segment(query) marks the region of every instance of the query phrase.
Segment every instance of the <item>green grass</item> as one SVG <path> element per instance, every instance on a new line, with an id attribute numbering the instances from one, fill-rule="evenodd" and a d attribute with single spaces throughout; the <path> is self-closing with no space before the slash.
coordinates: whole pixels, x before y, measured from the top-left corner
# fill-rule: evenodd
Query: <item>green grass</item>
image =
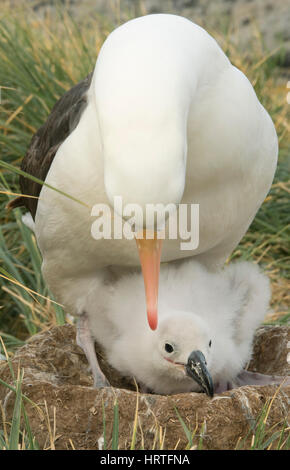
<path id="1" fill-rule="evenodd" d="M 17 172 L 32 135 L 45 119 L 56 100 L 68 89 L 92 70 L 96 54 L 95 49 L 96 37 L 94 33 L 84 39 L 79 28 L 64 11 L 59 10 L 57 22 L 53 18 L 40 22 L 36 18 L 32 19 L 33 29 L 22 12 L 4 11 L 0 20 L 0 86 L 2 87 L 0 113 L 0 140 L 1 164 L 13 165 Z M 18 346 L 18 341 L 35 333 L 48 324 L 63 324 L 64 315 L 60 307 L 30 292 L 26 288 L 38 293 L 45 297 L 51 298 L 40 272 L 41 258 L 33 235 L 21 222 L 21 210 L 9 214 L 5 208 L 8 200 L 13 198 L 6 193 L 19 193 L 18 176 L 14 171 L 0 170 L 0 219 L 1 223 L 0 234 L 0 255 L 1 265 L 18 284 L 13 283 L 1 276 L 0 281 L 1 291 L 0 330 L 4 330 L 8 348 Z M 62 43 L 61 38 L 66 38 Z"/>
<path id="2" fill-rule="evenodd" d="M 0 450 L 38 450 L 39 447 L 33 435 L 23 402 L 22 392 L 21 391 L 23 375 L 23 371 L 20 371 L 16 380 L 14 408 L 13 411 L 12 419 L 9 430 L 7 432 L 7 422 L 6 424 L 6 428 L 0 431 Z M 21 426 L 21 417 L 23 417 L 24 422 L 23 426 Z"/>
<path id="3" fill-rule="evenodd" d="M 273 402 L 278 394 L 279 388 L 278 388 L 272 399 L 268 399 L 261 410 L 255 422 L 251 425 L 249 430 L 245 437 L 240 439 L 236 446 L 237 450 L 249 449 L 250 450 L 290 450 L 290 440 L 289 427 L 286 421 L 283 423 L 277 423 L 271 426 L 267 423 Z M 251 437 L 251 442 L 250 446 L 245 442 Z M 280 429 L 277 430 L 278 425 Z"/>
<path id="4" fill-rule="evenodd" d="M 18 9 L 3 8 L 0 13 L 0 82 L 1 92 L 0 115 L 0 195 L 0 331 L 10 355 L 30 336 L 47 327 L 65 322 L 65 315 L 61 307 L 55 303 L 41 275 L 41 257 L 33 234 L 21 222 L 21 210 L 7 211 L 6 206 L 13 195 L 19 193 L 18 174 L 21 160 L 25 153 L 33 134 L 46 118 L 55 102 L 66 90 L 83 78 L 92 70 L 100 47 L 104 39 L 117 23 L 120 15 L 116 11 L 111 19 L 93 16 L 78 24 L 63 10 L 59 8 L 55 16 L 47 16 L 42 21 L 24 8 Z M 261 264 L 271 279 L 273 293 L 272 298 L 273 313 L 267 321 L 284 324 L 289 321 L 290 236 L 289 171 L 289 147 L 287 115 L 289 107 L 286 102 L 286 86 L 281 85 L 279 66 L 283 49 L 272 51 L 266 50 L 254 24 L 252 46 L 244 50 L 230 40 L 230 23 L 218 21 L 209 31 L 214 35 L 234 64 L 244 71 L 254 86 L 259 98 L 270 114 L 276 126 L 280 147 L 279 162 L 273 186 L 250 228 L 231 258 L 252 260 Z M 21 374 L 16 381 L 15 417 L 13 431 L 12 445 L 16 445 L 16 434 L 19 442 L 19 414 L 23 404 L 20 398 Z M 9 446 L 2 433 L 0 437 L 0 446 Z M 112 445 L 118 447 L 118 437 L 116 431 Z M 29 438 L 29 429 L 26 424 L 25 437 Z M 0 346 L 0 353 L 5 353 Z"/>
<path id="5" fill-rule="evenodd" d="M 25 402 L 37 407 L 37 405 L 24 395 L 22 393 L 22 384 L 24 372 L 23 369 L 18 369 L 17 377 L 16 378 L 9 356 L 0 336 L 0 338 L 6 358 L 14 385 L 9 385 L 0 378 L 0 385 L 5 387 L 9 390 L 8 394 L 14 392 L 15 396 L 12 418 L 11 422 L 7 421 L 5 406 L 5 402 L 0 404 L 3 427 L 0 431 L 0 450 L 38 450 L 39 447 L 33 434 L 25 408 Z"/>
<path id="6" fill-rule="evenodd" d="M 235 446 L 235 450 L 290 450 L 290 437 L 288 425 L 286 421 L 282 424 L 282 430 L 281 427 L 281 423 L 277 423 L 271 427 L 268 423 L 268 419 L 273 401 L 276 397 L 277 391 L 272 399 L 267 401 L 262 408 L 255 422 L 249 425 L 249 429 L 245 436 L 239 439 Z M 192 432 L 182 418 L 177 409 L 176 408 L 176 413 L 188 441 L 185 450 L 202 450 L 204 445 L 204 435 L 206 427 L 206 421 L 202 425 L 198 431 L 198 424 Z M 279 426 L 279 430 L 277 430 L 278 424 Z"/>

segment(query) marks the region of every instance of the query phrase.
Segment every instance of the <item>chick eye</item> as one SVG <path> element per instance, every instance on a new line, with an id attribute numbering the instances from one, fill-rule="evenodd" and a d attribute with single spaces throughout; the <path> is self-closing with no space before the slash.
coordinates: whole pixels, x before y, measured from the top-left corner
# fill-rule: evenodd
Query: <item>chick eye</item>
<path id="1" fill-rule="evenodd" d="M 174 349 L 172 345 L 168 343 L 165 343 L 165 351 L 169 353 L 172 353 Z"/>
<path id="2" fill-rule="evenodd" d="M 209 346 L 210 348 L 212 344 L 212 341 L 210 339 Z"/>

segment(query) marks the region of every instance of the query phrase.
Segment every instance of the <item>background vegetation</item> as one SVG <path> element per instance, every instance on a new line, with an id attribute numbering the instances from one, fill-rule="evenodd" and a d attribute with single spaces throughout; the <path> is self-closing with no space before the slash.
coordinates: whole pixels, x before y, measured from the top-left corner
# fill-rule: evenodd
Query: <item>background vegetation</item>
<path id="1" fill-rule="evenodd" d="M 0 114 L 0 331 L 9 355 L 30 336 L 55 324 L 62 324 L 67 320 L 60 306 L 54 303 L 41 275 L 41 258 L 33 233 L 21 223 L 22 210 L 8 211 L 6 205 L 19 191 L 17 171 L 33 134 L 46 118 L 55 102 L 63 93 L 92 70 L 99 50 L 105 38 L 118 23 L 121 15 L 118 9 L 112 11 L 110 18 L 97 15 L 79 23 L 58 6 L 54 12 L 41 18 L 26 8 L 13 9 L 8 6 L 0 12 L 0 89 L 1 93 Z M 232 30 L 229 22 L 222 18 L 215 22 L 215 27 L 202 24 L 217 40 L 232 62 L 246 74 L 252 83 L 260 100 L 272 117 L 279 137 L 280 151 L 277 172 L 270 192 L 247 233 L 233 254 L 232 259 L 240 258 L 252 260 L 262 266 L 271 279 L 273 295 L 271 303 L 272 311 L 265 320 L 269 322 L 286 323 L 289 319 L 289 286 L 290 268 L 289 243 L 290 239 L 289 170 L 289 130 L 286 80 L 280 66 L 283 61 L 283 44 L 274 50 L 266 49 L 262 38 L 253 21 L 251 43 L 246 50 L 232 40 Z M 19 387 L 16 406 L 21 407 L 21 396 Z M 0 344 L 0 353 L 4 354 L 4 348 Z"/>

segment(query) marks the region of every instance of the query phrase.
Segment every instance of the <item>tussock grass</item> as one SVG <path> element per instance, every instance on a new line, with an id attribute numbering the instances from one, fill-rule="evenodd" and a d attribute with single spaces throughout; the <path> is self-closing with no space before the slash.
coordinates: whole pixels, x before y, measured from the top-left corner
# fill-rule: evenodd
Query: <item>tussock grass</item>
<path id="1" fill-rule="evenodd" d="M 268 399 L 261 410 L 255 422 L 251 425 L 247 434 L 245 437 L 239 439 L 236 445 L 236 450 L 240 450 L 249 448 L 251 450 L 290 450 L 290 430 L 289 425 L 286 420 L 283 423 L 279 422 L 271 426 L 269 425 L 268 420 L 273 403 L 277 396 L 282 386 L 279 386 L 271 399 Z M 251 438 L 250 446 L 246 445 L 247 438 Z M 281 428 L 277 431 L 277 427 Z M 282 424 L 282 431 L 281 429 Z"/>
<path id="2" fill-rule="evenodd" d="M 21 209 L 7 212 L 6 205 L 19 191 L 17 171 L 33 134 L 46 118 L 55 102 L 66 90 L 83 78 L 92 70 L 99 50 L 105 38 L 117 24 L 120 17 L 124 18 L 124 12 L 114 11 L 111 19 L 95 15 L 79 23 L 72 19 L 63 8 L 57 7 L 54 14 L 47 15 L 41 19 L 26 7 L 17 9 L 6 7 L 0 11 L 0 156 L 0 240 L 0 331 L 10 355 L 25 339 L 43 329 L 66 322 L 62 307 L 55 303 L 40 273 L 41 257 L 33 234 L 21 222 Z M 272 285 L 272 313 L 266 320 L 277 323 L 286 323 L 289 319 L 290 238 L 289 169 L 289 124 L 287 117 L 289 110 L 286 100 L 287 90 L 279 71 L 283 47 L 272 51 L 266 50 L 261 36 L 253 21 L 252 44 L 246 49 L 232 39 L 234 31 L 229 23 L 221 19 L 212 23 L 210 29 L 204 20 L 199 21 L 217 40 L 234 64 L 246 74 L 254 86 L 259 98 L 270 114 L 276 126 L 280 147 L 279 162 L 274 182 L 270 192 L 250 228 L 230 259 L 253 260 L 261 265 L 270 277 Z M 0 434 L 0 448 L 15 447 L 18 435 L 18 447 L 20 440 L 19 414 L 23 404 L 21 397 L 21 373 L 16 380 L 13 391 L 16 395 L 12 438 L 7 440 L 7 434 Z M 22 446 L 27 447 L 34 445 L 27 422 L 22 435 Z M 162 448 L 164 441 L 164 430 L 156 428 L 156 448 Z M 192 431 L 184 429 L 189 438 L 188 448 L 192 448 Z M 140 425 L 137 412 L 134 424 L 135 437 Z M 112 444 L 113 448 L 118 447 L 118 434 L 116 430 Z M 115 403 L 115 425 L 117 430 L 118 408 Z M 285 447 L 285 439 L 281 434 L 280 447 Z M 254 438 L 253 447 L 257 449 L 258 445 Z M 4 348 L 0 345 L 0 353 L 4 354 Z M 133 449 L 136 441 L 134 437 L 132 443 Z M 198 445 L 202 446 L 202 439 Z"/>
<path id="3" fill-rule="evenodd" d="M 1 420 L 3 424 L 3 429 L 0 428 L 0 450 L 38 450 L 39 448 L 38 443 L 33 435 L 25 408 L 25 402 L 37 407 L 37 405 L 24 395 L 22 393 L 22 384 L 24 372 L 25 371 L 18 369 L 16 378 L 13 368 L 6 348 L 1 337 L 0 336 L 0 341 L 7 361 L 14 384 L 13 386 L 6 383 L 0 378 L 0 385 L 5 387 L 9 390 L 3 403 L 3 405 L 0 403 Z M 6 408 L 7 400 L 12 393 L 15 395 L 13 413 L 11 422 L 8 421 L 6 415 Z"/>
<path id="4" fill-rule="evenodd" d="M 65 11 L 58 9 L 56 13 L 57 18 L 47 17 L 42 21 L 32 14 L 27 22 L 27 11 L 6 9 L 0 19 L 0 79 L 1 93 L 0 116 L 0 141 L 1 163 L 18 168 L 33 134 L 46 118 L 55 102 L 64 92 L 90 72 L 93 68 L 97 51 L 96 42 L 102 42 L 104 36 L 100 29 L 91 27 L 92 34 L 83 37 L 83 33 Z M 4 330 L 5 340 L 10 348 L 19 345 L 19 341 L 47 326 L 64 323 L 64 315 L 60 306 L 54 304 L 40 273 L 41 259 L 33 234 L 21 222 L 21 210 L 10 213 L 6 210 L 7 202 L 19 192 L 18 177 L 15 172 L 2 168 L 0 172 L 0 256 L 1 266 L 6 272 L 0 271 L 1 300 L 0 321 L 0 329 Z M 44 297 L 34 295 L 33 290 Z M 12 282 L 6 278 L 14 278 Z"/>

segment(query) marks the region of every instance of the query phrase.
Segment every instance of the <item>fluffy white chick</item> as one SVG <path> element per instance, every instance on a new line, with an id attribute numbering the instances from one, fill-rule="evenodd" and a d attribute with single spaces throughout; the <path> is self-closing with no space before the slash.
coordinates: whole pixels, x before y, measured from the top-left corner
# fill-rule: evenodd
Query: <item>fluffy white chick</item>
<path id="1" fill-rule="evenodd" d="M 268 278 L 259 270 L 258 266 L 245 262 L 231 264 L 218 273 L 209 272 L 192 258 L 183 262 L 163 264 L 160 271 L 159 322 L 157 329 L 153 331 L 148 327 L 145 313 L 146 309 L 142 275 L 138 272 L 125 275 L 113 283 L 105 281 L 92 289 L 88 297 L 87 311 L 90 330 L 94 339 L 103 346 L 109 363 L 123 375 L 134 377 L 145 389 L 162 394 L 169 394 L 194 391 L 204 391 L 211 397 L 215 391 L 220 391 L 245 383 L 249 376 L 261 379 L 260 374 L 243 373 L 243 368 L 251 356 L 254 331 L 264 319 L 270 301 L 270 288 Z M 265 383 L 269 383 L 270 379 L 267 375 Z"/>

